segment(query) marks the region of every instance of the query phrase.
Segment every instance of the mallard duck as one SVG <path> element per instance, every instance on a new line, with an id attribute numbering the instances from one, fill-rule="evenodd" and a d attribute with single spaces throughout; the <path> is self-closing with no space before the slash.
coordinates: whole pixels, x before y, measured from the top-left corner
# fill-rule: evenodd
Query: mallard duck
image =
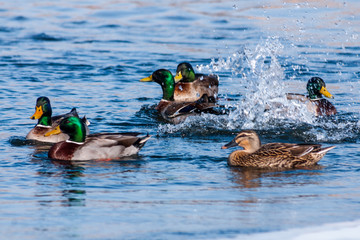
<path id="1" fill-rule="evenodd" d="M 307 84 L 307 90 L 309 95 L 307 96 L 301 94 L 297 94 L 291 93 L 287 94 L 287 99 L 290 100 L 299 100 L 299 101 L 307 104 L 307 108 L 317 116 L 322 116 L 327 115 L 325 116 L 333 115 L 337 113 L 335 106 L 331 102 L 321 96 L 324 96 L 333 99 L 334 97 L 327 91 L 325 82 L 319 77 L 312 77 Z"/>
<path id="2" fill-rule="evenodd" d="M 217 75 L 213 75 L 195 74 L 194 70 L 191 64 L 187 62 L 181 62 L 177 67 L 175 79 L 176 84 L 175 87 L 174 97 L 175 101 L 196 101 L 205 95 L 208 97 L 209 102 L 216 102 L 218 98 L 218 87 L 219 83 Z"/>
<path id="3" fill-rule="evenodd" d="M 159 69 L 154 72 L 149 77 L 139 80 L 143 82 L 153 81 L 161 85 L 163 93 L 162 99 L 159 103 L 156 108 L 163 118 L 169 122 L 176 124 L 184 121 L 188 116 L 201 114 L 199 113 L 203 112 L 211 112 L 213 107 L 215 107 L 215 104 L 208 101 L 207 96 L 205 96 L 196 101 L 192 102 L 178 102 L 174 101 L 174 96 L 175 82 L 173 76 L 169 70 L 163 69 Z"/>
<path id="4" fill-rule="evenodd" d="M 315 165 L 327 152 L 336 146 L 333 146 L 322 148 L 320 144 L 302 144 L 280 143 L 269 143 L 262 146 L 258 136 L 255 131 L 249 130 L 243 130 L 230 142 L 221 148 L 225 149 L 236 146 L 240 146 L 244 148 L 244 150 L 237 150 L 231 153 L 228 158 L 228 165 L 235 166 L 265 168 L 286 168 L 307 167 Z"/>
<path id="5" fill-rule="evenodd" d="M 69 116 L 74 116 L 79 117 L 75 107 L 70 112 L 65 114 L 52 117 L 52 110 L 49 98 L 42 96 L 37 99 L 35 109 L 35 113 L 29 119 L 38 119 L 37 125 L 27 134 L 26 139 L 39 141 L 44 142 L 54 143 L 66 140 L 70 137 L 63 133 L 57 135 L 53 135 L 46 137 L 44 136 L 46 133 L 51 131 L 57 127 L 62 119 Z M 86 130 L 88 134 L 89 130 L 87 127 L 89 124 L 85 116 L 82 120 L 86 123 Z"/>
<path id="6" fill-rule="evenodd" d="M 122 157 L 134 155 L 138 153 L 139 151 L 150 137 L 149 135 L 142 137 L 136 137 L 140 133 L 101 133 L 91 134 L 86 136 L 86 132 L 85 125 L 82 120 L 77 117 L 71 116 L 62 119 L 59 126 L 52 131 L 45 134 L 48 136 L 62 132 L 68 135 L 70 139 L 54 144 L 51 148 L 48 153 L 49 158 L 60 160 L 99 160 L 118 159 Z"/>

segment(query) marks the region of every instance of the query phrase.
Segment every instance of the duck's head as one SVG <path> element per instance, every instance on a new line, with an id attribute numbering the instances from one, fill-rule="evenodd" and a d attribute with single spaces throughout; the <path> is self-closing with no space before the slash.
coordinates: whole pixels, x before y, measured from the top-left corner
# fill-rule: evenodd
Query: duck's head
<path id="1" fill-rule="evenodd" d="M 259 138 L 255 131 L 249 130 L 243 130 L 230 142 L 226 144 L 222 147 L 222 149 L 226 149 L 231 147 L 240 146 L 244 148 L 244 150 L 250 153 L 252 153 L 259 149 L 261 145 L 260 139 Z"/>
<path id="2" fill-rule="evenodd" d="M 83 122 L 80 118 L 74 116 L 70 116 L 63 119 L 57 127 L 53 130 L 44 135 L 48 136 L 61 133 L 61 132 L 66 134 L 69 135 L 69 140 L 75 142 L 81 143 L 85 141 L 86 134 L 86 130 L 85 126 Z"/>
<path id="3" fill-rule="evenodd" d="M 152 81 L 161 85 L 163 92 L 163 99 L 171 101 L 175 100 L 174 99 L 175 82 L 173 76 L 169 70 L 163 69 L 159 69 L 154 72 L 148 77 L 142 79 L 139 81 L 146 82 Z"/>
<path id="4" fill-rule="evenodd" d="M 175 79 L 175 82 L 180 82 L 178 81 L 185 82 L 193 82 L 195 79 L 195 73 L 193 68 L 191 64 L 187 62 L 181 62 L 177 67 Z"/>
<path id="5" fill-rule="evenodd" d="M 35 109 L 35 113 L 29 118 L 32 119 L 39 119 L 38 124 L 44 125 L 47 126 L 51 125 L 51 120 L 52 110 L 50 102 L 50 100 L 46 97 L 43 96 L 38 98 L 36 104 Z"/>
<path id="6" fill-rule="evenodd" d="M 307 85 L 307 89 L 309 96 L 310 99 L 317 99 L 322 98 L 322 95 L 329 98 L 335 98 L 327 91 L 325 82 L 319 77 L 313 77 L 308 81 Z"/>

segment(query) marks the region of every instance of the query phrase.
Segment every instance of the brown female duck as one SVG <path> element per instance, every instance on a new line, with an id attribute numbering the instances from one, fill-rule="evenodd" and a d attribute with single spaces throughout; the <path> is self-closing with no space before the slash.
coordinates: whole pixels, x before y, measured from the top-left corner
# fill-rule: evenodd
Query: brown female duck
<path id="1" fill-rule="evenodd" d="M 258 136 L 255 131 L 249 130 L 244 130 L 239 133 L 232 141 L 222 147 L 222 149 L 225 149 L 236 146 L 240 146 L 244 148 L 244 150 L 237 150 L 231 153 L 228 158 L 228 165 L 233 166 L 267 168 L 288 168 L 307 167 L 315 165 L 327 152 L 336 146 L 333 146 L 322 148 L 320 144 L 302 144 L 280 143 L 270 143 L 262 145 Z"/>
<path id="2" fill-rule="evenodd" d="M 175 101 L 196 101 L 205 95 L 210 102 L 216 102 L 218 98 L 218 87 L 219 83 L 217 75 L 212 75 L 196 74 L 193 68 L 190 63 L 186 62 L 181 62 L 177 67 L 175 79 L 176 84 L 175 86 L 174 97 Z"/>

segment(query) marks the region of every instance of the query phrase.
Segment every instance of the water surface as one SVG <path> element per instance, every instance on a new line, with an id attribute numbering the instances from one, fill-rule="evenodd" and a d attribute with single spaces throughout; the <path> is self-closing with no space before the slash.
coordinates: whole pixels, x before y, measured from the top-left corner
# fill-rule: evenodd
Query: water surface
<path id="1" fill-rule="evenodd" d="M 356 0 L 342 1 L 217 1 L 75 1 L 71 0 L 59 2 L 18 0 L 0 3 L 0 54 L 2 118 L 0 128 L 0 147 L 2 154 L 0 165 L 0 232 L 5 239 L 206 239 L 255 237 L 282 236 L 280 232 L 295 229 L 307 231 L 313 227 L 354 221 L 357 225 L 360 218 L 359 191 L 359 141 L 360 131 L 358 94 L 359 90 L 359 17 L 360 5 Z M 148 133 L 153 136 L 137 156 L 117 161 L 70 163 L 50 160 L 47 156 L 47 146 L 27 144 L 22 140 L 36 123 L 28 118 L 33 114 L 36 98 L 43 95 L 51 99 L 54 114 L 61 114 L 75 107 L 91 121 L 91 132 L 109 131 L 113 132 L 130 131 Z M 205 115 L 192 118 L 176 126 L 161 121 L 153 108 L 162 96 L 158 84 L 138 82 L 158 68 L 166 68 L 174 72 L 180 61 L 190 61 L 198 72 L 219 74 L 220 78 L 219 96 L 221 104 L 227 107 L 228 114 L 219 116 Z M 227 167 L 226 160 L 231 150 L 220 150 L 221 146 L 231 140 L 241 129 L 255 129 L 263 142 L 317 142 L 326 146 L 337 145 L 321 160 L 319 168 L 274 171 L 234 168 Z M 305 93 L 306 80 L 315 75 L 324 78 L 339 113 L 335 117 L 316 119 L 299 106 L 288 103 L 289 113 L 273 110 L 264 112 L 265 107 L 273 100 L 283 101 L 283 94 L 287 92 Z"/>

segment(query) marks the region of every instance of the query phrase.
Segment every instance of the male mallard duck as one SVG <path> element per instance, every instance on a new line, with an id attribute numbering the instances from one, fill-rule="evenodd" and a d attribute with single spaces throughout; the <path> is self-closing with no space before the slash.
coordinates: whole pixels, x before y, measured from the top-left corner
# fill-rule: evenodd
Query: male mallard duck
<path id="1" fill-rule="evenodd" d="M 218 87 L 219 83 L 217 75 L 213 75 L 195 74 L 194 70 L 190 63 L 182 62 L 177 67 L 175 79 L 176 82 L 174 96 L 175 101 L 195 101 L 199 100 L 202 96 L 206 95 L 210 102 L 216 102 L 218 93 Z"/>
<path id="2" fill-rule="evenodd" d="M 237 150 L 231 153 L 228 158 L 228 165 L 235 166 L 265 168 L 287 168 L 306 167 L 315 165 L 327 152 L 336 146 L 332 146 L 322 149 L 320 144 L 301 144 L 279 143 L 269 143 L 261 146 L 260 140 L 255 131 L 249 130 L 244 130 L 239 133 L 232 141 L 222 147 L 222 149 L 225 149 L 236 146 L 240 146 L 244 148 L 244 150 Z"/>
<path id="3" fill-rule="evenodd" d="M 142 137 L 136 137 L 139 133 L 101 133 L 86 135 L 85 125 L 82 120 L 77 117 L 71 116 L 61 120 L 60 125 L 52 131 L 46 134 L 49 135 L 61 133 L 62 132 L 69 135 L 69 140 L 64 141 L 54 144 L 49 151 L 48 156 L 51 158 L 61 160 L 94 160 L 117 159 L 127 156 L 130 156 L 138 153 L 139 151 L 150 137 L 149 135 Z"/>
<path id="4" fill-rule="evenodd" d="M 308 81 L 307 85 L 308 97 L 301 94 L 292 94 L 294 93 L 287 94 L 287 100 L 298 100 L 302 102 L 307 104 L 309 111 L 313 112 L 317 116 L 322 116 L 327 115 L 325 116 L 333 115 L 337 113 L 335 106 L 328 100 L 323 98 L 322 95 L 329 98 L 335 98 L 327 91 L 325 82 L 319 77 L 313 77 Z"/>
<path id="5" fill-rule="evenodd" d="M 209 102 L 205 96 L 197 101 L 189 102 L 178 102 L 174 101 L 174 96 L 175 82 L 173 76 L 169 70 L 163 69 L 158 69 L 153 74 L 146 78 L 141 79 L 142 82 L 152 81 L 156 82 L 161 85 L 163 92 L 163 97 L 156 108 L 159 113 L 161 114 L 164 119 L 172 123 L 177 124 L 185 120 L 189 116 L 198 114 L 202 112 L 211 111 L 215 104 Z"/>
<path id="6" fill-rule="evenodd" d="M 56 127 L 58 126 L 60 122 L 64 117 L 73 116 L 79 117 L 77 113 L 76 108 L 73 108 L 70 112 L 65 114 L 52 117 L 52 110 L 50 100 L 46 97 L 43 96 L 38 98 L 36 104 L 35 109 L 35 113 L 29 119 L 38 119 L 37 125 L 27 134 L 26 139 L 52 143 L 54 143 L 66 140 L 70 137 L 63 133 L 46 137 L 44 135 L 48 132 L 52 131 Z M 83 121 L 88 125 L 90 124 L 84 116 Z M 87 134 L 89 131 L 86 125 Z"/>

